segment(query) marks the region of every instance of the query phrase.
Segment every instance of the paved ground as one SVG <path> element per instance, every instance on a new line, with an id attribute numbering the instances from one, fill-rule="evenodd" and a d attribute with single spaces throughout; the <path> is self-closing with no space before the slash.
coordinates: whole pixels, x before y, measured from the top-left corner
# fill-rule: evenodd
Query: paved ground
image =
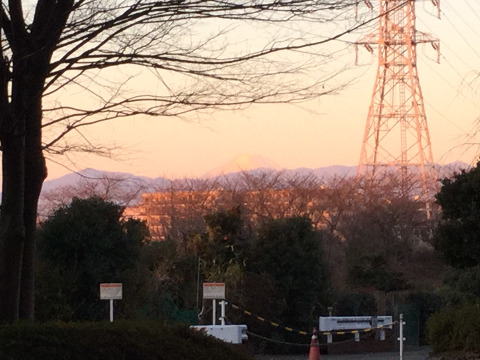
<path id="1" fill-rule="evenodd" d="M 382 353 L 355 354 L 335 355 L 322 355 L 320 360 L 400 360 L 400 356 L 399 352 L 386 352 Z M 419 347 L 414 349 L 405 349 L 403 356 L 403 360 L 421 360 L 430 359 L 429 354 L 431 350 L 427 347 Z M 259 355 L 254 358 L 257 360 L 307 360 L 309 355 L 286 356 Z"/>

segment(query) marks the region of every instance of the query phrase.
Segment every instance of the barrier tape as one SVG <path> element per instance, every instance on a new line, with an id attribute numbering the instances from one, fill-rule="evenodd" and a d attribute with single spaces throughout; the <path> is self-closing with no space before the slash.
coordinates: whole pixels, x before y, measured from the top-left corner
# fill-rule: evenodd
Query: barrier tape
<path id="1" fill-rule="evenodd" d="M 292 328 L 288 327 L 281 326 L 281 325 L 275 322 L 270 321 L 260 316 L 256 315 L 249 311 L 245 310 L 234 304 L 231 304 L 232 308 L 240 311 L 249 316 L 255 317 L 257 320 L 268 323 L 275 327 L 282 328 L 287 331 L 297 333 L 301 335 L 309 335 L 313 334 L 305 331 L 296 330 Z M 379 330 L 384 328 L 388 328 L 394 325 L 397 322 L 392 322 L 392 323 L 380 325 L 376 327 L 372 327 L 358 330 L 342 331 L 336 331 L 318 332 L 318 334 L 325 335 L 334 335 L 332 334 L 341 335 L 349 334 L 366 333 L 370 332 L 373 330 Z"/>
<path id="2" fill-rule="evenodd" d="M 270 338 L 254 333 L 247 331 L 247 334 L 254 337 L 270 342 L 284 345 L 302 347 L 309 348 L 317 346 L 318 347 L 324 346 L 328 346 L 329 344 L 328 342 L 320 342 L 320 340 L 317 344 L 307 343 L 309 344 L 301 343 L 293 343 Z M 352 342 L 356 341 L 355 337 L 350 339 L 348 339 L 340 341 L 336 341 L 330 344 L 340 344 Z M 362 338 L 364 338 L 368 335 L 362 335 L 361 339 Z"/>
<path id="3" fill-rule="evenodd" d="M 321 346 L 322 344 L 313 345 L 311 344 L 297 343 L 293 343 L 270 338 L 253 333 L 249 331 L 247 331 L 248 336 L 252 336 L 263 340 L 266 341 L 279 344 L 291 346 L 296 346 L 301 347 L 308 348 L 312 346 Z"/>
<path id="4" fill-rule="evenodd" d="M 249 311 L 245 310 L 234 304 L 231 304 L 232 308 L 233 308 L 240 311 L 249 316 L 251 316 L 255 318 L 260 321 L 268 323 L 274 327 L 281 328 L 289 332 L 292 332 L 297 333 L 301 335 L 309 335 L 309 333 L 305 331 L 296 330 L 290 327 L 281 326 L 280 324 L 272 321 L 267 320 L 264 318 L 260 316 L 256 315 Z"/>

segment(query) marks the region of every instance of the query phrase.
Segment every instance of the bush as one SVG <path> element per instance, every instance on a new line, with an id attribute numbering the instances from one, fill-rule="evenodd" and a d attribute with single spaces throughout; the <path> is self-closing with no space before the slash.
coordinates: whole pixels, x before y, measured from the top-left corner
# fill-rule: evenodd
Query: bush
<path id="1" fill-rule="evenodd" d="M 185 326 L 167 326 L 155 323 L 114 322 L 116 323 L 50 323 L 46 324 L 22 323 L 0 326 L 0 360 L 8 359 L 37 360 L 66 359 L 71 360 L 116 360 L 120 359 L 129 360 L 186 360 L 219 359 L 246 360 L 251 359 L 247 354 L 234 346 L 192 330 Z"/>
<path id="2" fill-rule="evenodd" d="M 480 297 L 480 265 L 468 268 L 460 269 L 450 269 L 447 273 L 444 281 L 445 285 L 443 292 L 447 302 L 453 304 L 460 304 L 466 302 L 473 302 Z"/>
<path id="3" fill-rule="evenodd" d="M 444 310 L 438 312 L 431 316 L 427 323 L 428 337 L 430 345 L 433 351 L 439 353 L 453 351 L 465 351 L 480 354 L 480 308 L 479 304 L 473 303 L 465 303 L 456 307 L 450 307 Z"/>

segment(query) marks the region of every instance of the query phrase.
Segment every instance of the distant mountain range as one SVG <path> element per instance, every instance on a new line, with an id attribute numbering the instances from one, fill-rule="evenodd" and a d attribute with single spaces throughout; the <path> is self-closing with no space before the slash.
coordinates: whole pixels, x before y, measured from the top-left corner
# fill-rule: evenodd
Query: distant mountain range
<path id="1" fill-rule="evenodd" d="M 302 168 L 294 169 L 275 169 L 264 167 L 253 168 L 248 170 L 240 170 L 229 172 L 210 172 L 199 178 L 192 179 L 184 178 L 147 177 L 129 173 L 117 172 L 112 172 L 88 168 L 77 172 L 68 174 L 45 182 L 42 189 L 42 193 L 52 192 L 64 188 L 69 188 L 79 186 L 83 183 L 87 183 L 113 181 L 122 181 L 126 187 L 138 187 L 142 187 L 147 191 L 152 191 L 167 186 L 173 181 L 185 181 L 201 179 L 221 179 L 233 181 L 243 173 L 247 173 L 251 174 L 265 172 L 282 172 L 285 176 L 294 175 L 312 175 L 319 178 L 330 178 L 334 176 L 345 177 L 355 176 L 357 170 L 357 166 L 329 166 L 315 169 Z"/>
<path id="2" fill-rule="evenodd" d="M 356 176 L 358 166 L 348 166 L 336 165 L 311 169 L 307 168 L 281 169 L 262 157 L 251 156 L 236 159 L 222 166 L 211 171 L 199 178 L 188 178 L 168 179 L 164 177 L 150 177 L 121 172 L 111 172 L 87 168 L 78 172 L 68 174 L 44 183 L 39 201 L 39 216 L 46 216 L 59 207 L 70 203 L 73 197 L 88 197 L 94 195 L 100 196 L 119 203 L 125 206 L 134 206 L 140 203 L 144 193 L 162 191 L 169 188 L 186 189 L 209 187 L 210 183 L 202 180 L 216 180 L 220 184 L 244 184 L 244 174 L 264 176 L 266 181 L 276 181 L 276 174 L 282 175 L 284 179 L 310 176 L 327 181 L 335 177 L 347 178 Z M 455 172 L 469 168 L 468 163 L 456 162 L 442 166 L 438 166 L 439 178 L 449 177 Z"/>
<path id="3" fill-rule="evenodd" d="M 357 166 L 351 166 L 335 165 L 311 169 L 307 168 L 283 169 L 261 156 L 249 155 L 250 156 L 242 155 L 242 156 L 206 173 L 201 179 L 223 178 L 232 180 L 241 173 L 270 172 L 281 172 L 287 176 L 294 175 L 312 175 L 316 177 L 326 179 L 334 177 L 352 177 L 356 175 L 357 171 Z M 78 172 L 65 175 L 45 182 L 42 191 L 45 192 L 50 192 L 60 188 L 72 187 L 88 181 L 117 180 L 134 185 L 137 187 L 141 185 L 146 191 L 154 191 L 167 185 L 176 180 L 189 180 L 184 178 L 176 179 L 170 179 L 163 177 L 159 177 L 153 178 L 134 174 L 118 172 L 111 172 L 87 168 Z M 458 172 L 463 169 L 467 169 L 471 166 L 462 162 L 456 162 L 446 165 L 438 166 L 440 178 L 449 176 L 454 172 Z"/>
<path id="4" fill-rule="evenodd" d="M 88 181 L 100 181 L 103 179 L 115 179 L 138 183 L 143 183 L 147 184 L 155 182 L 155 179 L 149 177 L 120 172 L 113 172 L 87 168 L 80 171 L 68 174 L 55 179 L 45 181 L 43 185 L 42 192 L 48 192 L 56 189 L 75 186 Z M 169 181 L 165 178 L 158 178 L 159 181 Z"/>

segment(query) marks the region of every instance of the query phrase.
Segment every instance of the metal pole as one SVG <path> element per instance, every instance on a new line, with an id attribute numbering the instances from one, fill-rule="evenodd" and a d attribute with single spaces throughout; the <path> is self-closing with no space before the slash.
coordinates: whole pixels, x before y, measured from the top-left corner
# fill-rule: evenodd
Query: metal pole
<path id="1" fill-rule="evenodd" d="M 200 310 L 199 306 L 200 290 L 200 271 L 201 259 L 199 256 L 197 266 L 197 310 Z"/>
<path id="2" fill-rule="evenodd" d="M 113 322 L 114 317 L 113 306 L 113 299 L 110 299 L 110 322 Z"/>
<path id="3" fill-rule="evenodd" d="M 220 303 L 221 307 L 221 315 L 220 319 L 221 321 L 221 325 L 225 325 L 225 310 L 226 304 L 229 304 L 224 300 L 223 299 Z"/>
<path id="4" fill-rule="evenodd" d="M 404 341 L 406 340 L 403 335 L 403 327 L 405 324 L 405 322 L 403 322 L 403 314 L 400 314 L 399 317 L 399 336 L 398 340 L 400 341 L 400 345 L 399 347 L 400 351 L 399 358 L 401 360 L 403 360 L 403 351 Z"/>
<path id="5" fill-rule="evenodd" d="M 212 308 L 212 325 L 216 325 L 216 299 L 213 299 L 212 302 L 213 303 Z"/>

